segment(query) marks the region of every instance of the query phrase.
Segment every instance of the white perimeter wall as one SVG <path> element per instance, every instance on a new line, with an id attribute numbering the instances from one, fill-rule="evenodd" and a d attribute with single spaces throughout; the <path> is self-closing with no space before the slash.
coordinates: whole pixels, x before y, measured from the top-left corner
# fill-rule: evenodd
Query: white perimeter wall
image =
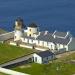
<path id="1" fill-rule="evenodd" d="M 0 72 L 3 73 L 11 75 L 30 75 L 28 74 L 27 74 L 15 71 L 9 69 L 1 68 L 0 66 Z"/>

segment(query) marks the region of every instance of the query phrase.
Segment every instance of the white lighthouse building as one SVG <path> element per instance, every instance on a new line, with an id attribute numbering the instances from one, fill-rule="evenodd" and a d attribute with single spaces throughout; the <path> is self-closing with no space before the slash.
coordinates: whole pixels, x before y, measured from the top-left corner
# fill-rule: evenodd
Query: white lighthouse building
<path id="1" fill-rule="evenodd" d="M 29 24 L 29 26 L 27 28 L 27 36 L 34 37 L 38 32 L 38 26 L 34 23 L 33 23 Z"/>
<path id="2" fill-rule="evenodd" d="M 23 37 L 23 31 L 24 33 L 23 28 L 24 26 L 23 19 L 19 18 L 17 20 L 16 18 L 15 25 L 14 37 L 14 41 L 18 41 L 21 40 L 22 35 Z"/>
<path id="3" fill-rule="evenodd" d="M 29 26 L 27 26 L 27 29 L 24 29 L 24 24 L 22 19 L 20 18 L 19 18 L 15 21 L 15 25 L 14 38 L 14 42 L 13 40 L 14 44 L 16 41 L 16 44 L 22 47 L 32 48 L 35 47 L 35 49 L 39 49 L 39 47 L 41 51 L 45 51 L 43 50 L 48 49 L 53 52 L 60 52 L 58 51 L 62 52 L 71 50 L 75 50 L 75 37 L 72 37 L 70 33 L 68 32 L 61 32 L 55 31 L 52 33 L 51 31 L 51 33 L 47 31 L 39 31 L 38 25 L 37 25 L 34 23 L 29 24 Z M 11 43 L 12 45 L 12 42 Z"/>

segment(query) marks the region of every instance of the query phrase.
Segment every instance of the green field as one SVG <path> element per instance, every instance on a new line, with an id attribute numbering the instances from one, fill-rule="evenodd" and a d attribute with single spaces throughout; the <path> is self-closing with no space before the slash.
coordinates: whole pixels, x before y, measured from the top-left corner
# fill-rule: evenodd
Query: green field
<path id="1" fill-rule="evenodd" d="M 15 59 L 22 56 L 27 55 L 34 52 L 33 51 L 32 49 L 22 48 L 14 46 L 11 46 L 7 44 L 1 44 L 0 42 L 0 64 L 4 63 L 11 60 Z"/>
<path id="2" fill-rule="evenodd" d="M 32 66 L 30 67 L 24 67 L 27 65 L 20 66 L 14 69 L 14 70 L 19 71 L 25 73 L 27 73 L 33 75 L 70 75 L 75 74 L 75 64 L 65 63 L 67 64 L 63 63 L 54 63 L 45 65 L 35 64 L 28 64 Z"/>
<path id="3" fill-rule="evenodd" d="M 31 75 L 71 75 L 75 74 L 75 63 L 72 63 L 69 61 L 74 60 L 75 60 L 75 53 L 74 53 L 70 55 L 65 57 L 65 56 L 62 58 L 51 61 L 53 62 L 46 65 L 42 64 L 37 64 L 33 63 L 20 66 L 13 68 L 12 69 L 17 71 L 27 73 Z M 27 55 L 34 52 L 33 51 L 32 49 L 22 48 L 15 46 L 11 46 L 7 44 L 1 44 L 0 42 L 0 64 L 3 63 L 4 63 L 11 60 L 15 59 L 22 56 Z M 0 73 L 0 75 L 7 75 L 5 74 L 4 74 Z"/>
<path id="4" fill-rule="evenodd" d="M 61 59 L 54 60 L 53 62 L 46 65 L 42 64 L 43 65 L 39 64 L 36 64 L 34 63 L 26 65 L 19 66 L 15 68 L 13 68 L 14 70 L 22 72 L 27 73 L 31 75 L 71 75 L 75 74 L 75 63 L 70 62 L 70 60 L 74 59 L 73 60 L 75 59 L 75 53 L 74 53 L 70 55 Z"/>
<path id="5" fill-rule="evenodd" d="M 0 75 L 7 75 L 9 74 L 5 74 L 0 72 Z"/>

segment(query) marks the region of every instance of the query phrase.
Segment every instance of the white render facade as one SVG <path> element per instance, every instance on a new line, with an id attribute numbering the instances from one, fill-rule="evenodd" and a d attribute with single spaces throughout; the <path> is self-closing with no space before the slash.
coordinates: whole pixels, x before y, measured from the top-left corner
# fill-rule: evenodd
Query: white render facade
<path id="1" fill-rule="evenodd" d="M 70 37 L 69 40 L 67 43 L 64 43 L 65 41 L 62 43 L 62 42 L 56 41 L 55 43 L 54 41 L 51 40 L 51 41 L 49 40 L 49 41 L 43 40 L 42 39 L 40 40 L 40 38 L 38 38 L 38 37 L 41 36 L 41 34 L 39 36 L 37 36 L 37 38 L 34 37 L 27 37 L 27 36 L 24 36 L 24 37 L 23 36 L 20 39 L 22 41 L 22 43 L 32 44 L 33 45 L 35 44 L 35 46 L 44 47 L 48 48 L 49 50 L 54 51 L 55 49 L 56 51 L 65 50 L 65 51 L 75 50 L 75 38 L 74 37 Z M 3 41 L 4 42 L 6 40 L 14 37 L 14 34 L 15 32 L 9 32 L 8 34 L 6 33 L 4 36 L 3 34 L 0 36 L 0 40 L 2 42 Z M 65 39 L 63 39 L 64 41 Z M 55 39 L 55 38 L 52 38 Z M 59 39 L 56 39 L 59 40 Z M 42 33 L 42 32 L 41 32 Z M 44 33 L 45 33 L 45 32 Z M 45 38 L 45 37 L 44 37 Z M 14 39 L 15 39 L 15 38 Z M 38 38 L 38 39 L 37 38 Z M 62 39 L 61 39 L 62 40 Z M 11 44 L 12 44 L 12 43 Z M 15 45 L 15 44 L 14 45 Z"/>
<path id="2" fill-rule="evenodd" d="M 66 32 L 66 35 L 63 37 L 62 36 L 59 36 L 57 37 L 57 36 L 55 36 L 55 35 L 53 36 L 53 35 L 55 32 L 52 34 L 53 39 L 55 39 L 56 42 L 52 41 L 52 40 L 49 40 L 50 41 L 42 40 L 42 38 L 40 39 L 38 37 L 42 36 L 41 34 L 40 35 L 38 33 L 37 38 L 34 37 L 28 37 L 26 36 L 26 37 L 23 37 L 21 38 L 22 42 L 24 42 L 24 43 L 28 43 L 28 44 L 35 44 L 36 46 L 45 47 L 53 51 L 53 50 L 57 50 L 58 52 L 59 50 L 65 50 L 66 51 L 74 50 L 75 49 L 75 38 L 74 37 L 70 37 L 67 39 L 67 37 L 69 36 L 69 32 Z M 47 32 L 45 30 L 43 35 Z M 48 34 L 46 34 L 47 36 Z M 39 32 L 42 33 L 42 32 Z M 56 40 L 56 39 L 58 39 Z M 63 40 L 61 41 L 61 40 Z M 61 32 L 60 32 L 61 33 Z M 45 38 L 45 37 L 44 37 Z M 69 39 L 69 40 L 68 39 Z M 58 40 L 58 41 L 57 41 Z M 60 40 L 60 41 L 59 40 Z M 68 41 L 67 41 L 68 40 Z M 64 41 L 64 42 L 63 42 Z"/>
<path id="3" fill-rule="evenodd" d="M 52 42 L 43 41 L 34 39 L 25 38 L 21 38 L 22 40 L 22 42 L 31 44 L 35 44 L 37 46 L 46 47 L 50 49 L 51 50 L 59 50 L 65 48 L 67 52 L 69 50 L 74 50 L 75 49 L 75 45 L 73 44 L 75 44 L 75 40 L 71 40 L 69 43 L 64 45 L 65 44 L 60 44 L 58 43 L 56 44 Z"/>
<path id="4" fill-rule="evenodd" d="M 29 39 L 25 38 L 26 39 L 21 41 L 25 43 L 34 44 L 35 42 L 35 45 L 43 47 L 46 47 L 50 49 L 55 50 L 55 46 L 56 46 L 53 42 L 49 42 L 36 40 Z M 67 48 L 67 45 L 64 46 L 63 44 L 57 44 L 57 49 L 66 48 Z M 23 39 L 23 38 L 22 37 L 22 39 Z M 60 46 L 59 47 L 59 45 L 60 45 Z"/>
<path id="5" fill-rule="evenodd" d="M 65 51 L 74 50 L 75 48 L 74 43 L 75 45 L 75 38 L 71 36 L 70 32 L 61 32 L 55 31 L 52 33 L 51 33 L 47 31 L 41 31 L 40 33 L 38 26 L 34 23 L 29 24 L 29 25 L 25 31 L 23 28 L 23 24 L 24 26 L 23 21 L 23 20 L 19 18 L 19 19 L 16 20 L 15 25 L 14 40 L 15 41 L 20 41 L 18 40 L 22 41 L 22 43 L 32 44 L 33 45 L 41 47 L 45 47 L 53 51 L 56 50 L 56 51 L 65 50 Z M 18 32 L 19 30 L 19 34 Z"/>
<path id="6" fill-rule="evenodd" d="M 41 57 L 35 53 L 34 55 L 33 53 L 33 61 L 36 63 L 42 64 L 42 57 Z"/>
<path id="7" fill-rule="evenodd" d="M 46 64 L 50 62 L 48 61 L 53 61 L 51 60 L 55 59 L 55 54 L 51 52 L 48 50 L 46 51 L 41 52 L 37 53 L 34 53 L 33 56 L 33 61 L 36 63 L 42 64 Z"/>
<path id="8" fill-rule="evenodd" d="M 28 44 L 35 45 L 35 47 L 40 46 L 38 47 L 46 48 L 52 51 L 58 51 L 63 50 L 61 51 L 65 50 L 66 51 L 75 50 L 75 37 L 74 37 L 69 33 L 71 32 L 61 32 L 55 31 L 52 33 L 51 33 L 47 31 L 42 31 L 40 32 L 37 25 L 33 23 L 28 26 L 27 29 L 24 29 L 23 27 L 24 23 L 23 25 L 23 20 L 21 19 L 17 19 L 19 20 L 16 20 L 15 24 L 15 28 L 13 32 L 5 33 L 7 34 L 2 34 L 0 37 L 0 41 L 3 42 L 10 39 L 10 38 L 14 38 L 14 41 L 13 42 L 21 41 L 19 42 L 23 43 L 23 47 L 25 42 L 25 44 Z"/>

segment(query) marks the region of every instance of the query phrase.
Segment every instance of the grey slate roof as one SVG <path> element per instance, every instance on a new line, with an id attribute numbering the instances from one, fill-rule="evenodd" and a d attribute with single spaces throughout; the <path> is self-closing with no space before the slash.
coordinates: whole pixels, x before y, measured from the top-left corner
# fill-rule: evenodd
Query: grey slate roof
<path id="1" fill-rule="evenodd" d="M 24 37 L 30 39 L 34 40 L 35 38 L 34 37 L 26 36 Z"/>
<path id="2" fill-rule="evenodd" d="M 64 37 L 68 34 L 65 32 L 60 32 L 56 31 L 54 34 L 54 35 L 62 37 Z"/>
<path id="3" fill-rule="evenodd" d="M 48 35 L 45 35 L 41 34 L 43 35 L 40 34 L 36 39 L 36 40 L 47 41 L 48 42 L 52 42 L 56 44 L 56 43 L 63 44 L 67 45 L 69 43 L 70 39 L 71 38 L 62 39 L 64 38 L 54 38 L 51 33 L 46 34 Z"/>
<path id="4" fill-rule="evenodd" d="M 35 39 L 38 40 L 50 42 L 54 41 L 53 36 L 49 33 L 46 35 L 41 35 L 41 34 Z"/>
<path id="5" fill-rule="evenodd" d="M 45 33 L 45 31 L 43 31 L 39 34 L 42 35 L 46 34 Z M 48 32 L 48 34 L 51 34 L 52 36 L 53 33 Z"/>
<path id="6" fill-rule="evenodd" d="M 53 34 L 48 32 L 49 33 L 45 34 L 45 31 L 42 31 L 38 37 L 37 36 L 36 40 L 42 41 L 53 42 L 54 44 L 58 44 L 56 43 L 61 44 L 67 45 L 69 43 L 70 39 L 69 37 L 65 38 L 66 39 L 60 38 L 55 37 L 57 38 L 55 38 L 51 35 Z M 27 36 L 26 33 L 24 37 L 30 39 L 34 40 L 35 38 L 33 37 Z M 61 33 L 60 31 L 59 33 Z M 66 34 L 65 33 L 65 35 L 66 35 Z"/>
<path id="7" fill-rule="evenodd" d="M 53 56 L 55 54 L 53 53 L 48 50 L 47 51 L 43 51 L 36 54 L 42 57 L 42 58 L 50 56 Z"/>
<path id="8" fill-rule="evenodd" d="M 53 42 L 57 43 L 67 45 L 69 43 L 70 39 L 70 38 L 63 39 L 61 38 L 57 38 L 53 39 L 56 41 Z"/>

